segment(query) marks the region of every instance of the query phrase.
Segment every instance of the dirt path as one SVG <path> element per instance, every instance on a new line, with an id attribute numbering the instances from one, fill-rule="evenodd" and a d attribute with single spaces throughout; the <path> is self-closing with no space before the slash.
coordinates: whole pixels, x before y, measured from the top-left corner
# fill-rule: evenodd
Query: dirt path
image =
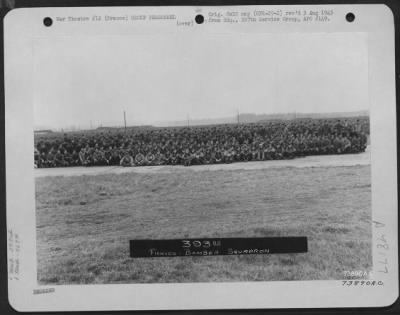
<path id="1" fill-rule="evenodd" d="M 299 168 L 312 167 L 328 167 L 343 166 L 366 165 L 370 165 L 370 147 L 368 147 L 366 152 L 358 154 L 337 155 L 317 156 L 311 156 L 289 160 L 258 161 L 254 162 L 244 162 L 227 164 L 200 165 L 187 167 L 183 166 L 171 166 L 173 165 L 157 166 L 127 167 L 113 166 L 87 167 L 52 168 L 40 169 L 35 169 L 35 177 L 58 176 L 68 176 L 91 175 L 106 174 L 110 173 L 114 174 L 127 173 L 168 173 L 178 171 L 196 171 L 219 170 L 227 170 L 246 169 L 248 170 L 274 168 L 291 167 Z"/>

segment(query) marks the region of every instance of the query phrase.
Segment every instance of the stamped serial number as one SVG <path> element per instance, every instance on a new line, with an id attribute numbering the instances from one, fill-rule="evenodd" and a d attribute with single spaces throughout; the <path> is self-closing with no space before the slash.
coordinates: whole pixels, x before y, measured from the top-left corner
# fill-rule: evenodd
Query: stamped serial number
<path id="1" fill-rule="evenodd" d="M 356 279 L 354 278 L 360 279 L 362 278 L 367 279 L 371 278 L 371 271 L 363 270 L 347 270 L 343 271 L 343 274 L 346 279 Z"/>
<path id="2" fill-rule="evenodd" d="M 342 286 L 380 286 L 384 285 L 383 281 L 372 281 L 358 280 L 352 281 L 354 280 L 343 280 L 342 282 Z"/>
<path id="3" fill-rule="evenodd" d="M 182 247 L 185 248 L 192 248 L 190 247 L 199 248 L 203 248 L 220 247 L 221 245 L 221 241 L 213 240 L 182 240 Z"/>

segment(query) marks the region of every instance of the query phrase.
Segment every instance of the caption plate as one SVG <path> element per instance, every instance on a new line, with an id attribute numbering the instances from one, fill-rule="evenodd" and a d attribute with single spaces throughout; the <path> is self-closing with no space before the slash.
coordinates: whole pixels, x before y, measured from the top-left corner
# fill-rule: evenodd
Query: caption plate
<path id="1" fill-rule="evenodd" d="M 212 238 L 190 239 L 149 240 L 130 240 L 130 257 L 136 258 L 143 257 L 165 257 L 188 256 L 204 256 L 227 255 L 244 255 L 267 254 L 300 253 L 304 253 L 308 251 L 307 237 L 268 237 L 266 238 Z"/>

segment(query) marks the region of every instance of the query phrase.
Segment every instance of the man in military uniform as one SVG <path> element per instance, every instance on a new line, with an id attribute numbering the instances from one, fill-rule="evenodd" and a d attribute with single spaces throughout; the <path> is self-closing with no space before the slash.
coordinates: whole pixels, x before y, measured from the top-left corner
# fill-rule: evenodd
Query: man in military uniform
<path id="1" fill-rule="evenodd" d="M 155 158 L 154 154 L 150 151 L 149 151 L 146 156 L 145 161 L 146 165 L 153 165 Z"/>
<path id="2" fill-rule="evenodd" d="M 263 160 L 270 160 L 272 159 L 271 154 L 271 143 L 267 143 L 269 144 L 265 144 L 263 148 L 262 159 Z"/>
<path id="3" fill-rule="evenodd" d="M 64 161 L 64 166 L 67 167 L 72 166 L 72 157 L 70 153 L 65 149 L 63 153 Z"/>
<path id="4" fill-rule="evenodd" d="M 343 137 L 343 152 L 346 153 L 351 153 L 351 142 L 347 137 Z"/>
<path id="5" fill-rule="evenodd" d="M 254 156 L 254 160 L 259 161 L 261 161 L 263 156 L 263 143 L 258 143 L 258 142 L 254 144 L 254 149 L 255 153 Z"/>
<path id="6" fill-rule="evenodd" d="M 134 165 L 134 161 L 132 156 L 127 152 L 121 159 L 120 161 L 120 165 L 126 167 L 132 166 Z"/>
<path id="7" fill-rule="evenodd" d="M 240 160 L 243 161 L 248 161 L 249 155 L 248 157 L 249 153 L 249 147 L 247 143 L 246 143 L 242 145 L 240 149 Z"/>
<path id="8" fill-rule="evenodd" d="M 111 146 L 107 148 L 109 149 L 104 150 L 104 160 L 106 165 L 111 165 L 113 153 L 112 151 L 112 147 Z"/>
<path id="9" fill-rule="evenodd" d="M 233 148 L 229 148 L 231 149 L 225 149 L 223 153 L 223 159 L 225 163 L 232 163 L 233 161 L 233 156 L 232 154 Z"/>
<path id="10" fill-rule="evenodd" d="M 289 159 L 293 159 L 295 156 L 295 149 L 293 145 L 289 143 L 286 147 L 285 149 L 284 156 L 285 158 Z"/>
<path id="11" fill-rule="evenodd" d="M 204 158 L 203 157 L 204 164 L 212 164 L 213 160 L 212 162 L 212 154 L 210 150 L 211 149 L 207 149 L 205 153 Z"/>
<path id="12" fill-rule="evenodd" d="M 241 157 L 240 148 L 239 144 L 236 144 L 234 148 L 233 149 L 232 156 L 233 154 L 233 160 L 236 162 L 240 162 L 241 160 L 240 155 Z"/>
<path id="13" fill-rule="evenodd" d="M 86 164 L 87 166 L 91 166 L 94 165 L 94 154 L 95 150 L 94 147 L 89 147 L 87 151 L 86 152 L 85 156 L 86 160 Z"/>
<path id="14" fill-rule="evenodd" d="M 204 164 L 204 155 L 205 157 L 204 147 L 200 146 L 201 147 L 197 150 L 196 155 L 196 157 L 198 164 Z"/>
<path id="15" fill-rule="evenodd" d="M 169 149 L 168 147 L 162 155 L 162 159 L 161 164 L 167 165 L 172 164 L 171 159 L 171 154 L 170 147 Z"/>
<path id="16" fill-rule="evenodd" d="M 39 161 L 40 168 L 41 167 L 49 167 L 49 165 L 46 154 L 44 151 L 40 154 Z"/>
<path id="17" fill-rule="evenodd" d="M 191 152 L 190 154 L 189 149 L 185 149 L 181 157 L 184 165 L 186 166 L 190 166 L 191 164 Z"/>
<path id="18" fill-rule="evenodd" d="M 103 148 L 99 148 L 97 146 L 94 150 L 93 155 L 93 164 L 98 166 L 103 165 L 104 165 L 104 153 L 102 149 Z"/>
<path id="19" fill-rule="evenodd" d="M 257 160 L 258 152 L 256 145 L 253 144 L 251 148 L 250 157 L 250 159 L 248 160 L 255 161 Z"/>
<path id="20" fill-rule="evenodd" d="M 57 150 L 56 154 L 54 155 L 55 167 L 63 167 L 64 165 L 64 157 L 61 152 L 60 150 Z"/>
<path id="21" fill-rule="evenodd" d="M 135 165 L 140 166 L 142 166 L 145 162 L 145 156 L 139 151 L 140 152 L 136 155 L 135 160 Z"/>
<path id="22" fill-rule="evenodd" d="M 162 165 L 164 162 L 164 155 L 159 151 L 161 150 L 157 150 L 157 151 L 154 157 L 154 164 L 157 165 Z"/>
<path id="23" fill-rule="evenodd" d="M 118 148 L 115 145 L 112 150 L 112 155 L 110 164 L 113 165 L 119 165 L 122 158 L 124 154 L 122 151 L 122 149 Z"/>
<path id="24" fill-rule="evenodd" d="M 199 154 L 193 146 L 190 151 L 190 165 L 196 165 L 200 164 L 199 161 Z"/>
<path id="25" fill-rule="evenodd" d="M 39 152 L 35 147 L 34 152 L 34 168 L 39 168 L 41 167 L 40 158 L 40 154 Z"/>
<path id="26" fill-rule="evenodd" d="M 342 153 L 343 148 L 343 144 L 341 136 L 337 135 L 336 136 L 334 139 L 333 144 L 335 149 L 335 153 L 340 154 Z"/>
<path id="27" fill-rule="evenodd" d="M 173 152 L 172 151 L 170 155 L 169 162 L 173 165 L 175 165 L 179 163 L 178 160 L 178 154 L 176 149 L 174 149 Z"/>
<path id="28" fill-rule="evenodd" d="M 217 162 L 217 164 L 222 162 L 223 160 L 223 154 L 218 146 L 215 151 L 214 160 L 216 164 Z"/>
<path id="29" fill-rule="evenodd" d="M 329 152 L 330 141 L 329 140 L 326 136 L 321 136 L 320 143 L 320 151 L 319 149 L 320 154 L 328 154 Z"/>
<path id="30" fill-rule="evenodd" d="M 275 150 L 274 154 L 274 158 L 275 160 L 279 160 L 283 159 L 283 155 L 282 154 L 283 150 L 282 146 L 282 142 L 281 142 L 277 144 Z"/>
<path id="31" fill-rule="evenodd" d="M 76 166 L 80 165 L 80 159 L 79 155 L 76 150 L 77 149 L 74 149 L 71 155 L 72 166 Z"/>
<path id="32" fill-rule="evenodd" d="M 82 164 L 80 165 L 87 166 L 88 162 L 86 156 L 87 152 L 86 148 L 82 148 L 79 153 L 79 158 L 81 163 Z"/>

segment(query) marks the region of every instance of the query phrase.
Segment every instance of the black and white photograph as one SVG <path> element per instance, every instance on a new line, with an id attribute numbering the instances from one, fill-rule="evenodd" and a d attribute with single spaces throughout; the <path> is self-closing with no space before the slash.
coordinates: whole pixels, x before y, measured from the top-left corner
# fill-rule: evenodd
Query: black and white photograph
<path id="1" fill-rule="evenodd" d="M 391 142 L 396 123 L 388 120 L 386 132 L 375 101 L 382 74 L 371 75 L 387 68 L 378 64 L 367 24 L 376 21 L 363 19 L 362 11 L 306 6 L 286 7 L 255 6 L 199 9 L 189 8 L 154 8 L 90 12 L 89 8 L 50 11 L 36 19 L 42 25 L 30 45 L 31 55 L 25 66 L 30 72 L 30 138 L 23 144 L 30 156 L 24 156 L 33 189 L 30 232 L 35 241 L 28 251 L 35 257 L 34 274 L 30 275 L 38 294 L 50 287 L 55 291 L 71 285 L 106 285 L 156 284 L 187 284 L 292 283 L 336 280 L 337 287 L 358 284 L 377 288 L 384 285 L 375 256 L 386 243 L 376 247 L 377 240 L 388 242 L 389 234 L 377 235 L 374 229 L 387 228 L 396 215 L 388 197 L 388 222 L 381 220 L 374 205 L 374 191 L 384 179 L 374 180 L 375 176 L 391 173 L 383 167 L 373 171 L 378 156 L 374 148 L 381 148 L 384 135 Z M 389 89 L 381 109 L 386 115 L 395 109 Z M 396 171 L 394 151 L 389 142 L 386 167 Z M 10 228 L 8 236 L 19 249 L 19 238 Z M 347 30 L 357 23 L 368 30 Z M 396 181 L 387 177 L 388 187 Z M 341 27 L 333 31 L 332 21 Z M 271 24 L 275 31 L 263 31 Z M 293 26 L 301 23 L 301 32 Z"/>
<path id="2" fill-rule="evenodd" d="M 197 43 L 186 37 L 150 37 L 143 39 L 65 39 L 39 44 L 35 47 L 35 87 L 34 106 L 35 128 L 35 173 L 38 267 L 38 281 L 45 284 L 163 282 L 299 280 L 342 279 L 347 271 L 362 270 L 361 279 L 367 279 L 372 266 L 371 243 L 371 183 L 366 41 L 363 35 L 296 35 L 289 36 L 266 36 L 262 39 L 249 36 L 238 39 L 223 35 Z M 305 253 L 186 257 L 159 257 L 129 258 L 129 239 L 182 239 L 240 237 L 278 237 L 282 236 L 307 236 L 310 249 Z M 195 248 L 192 243 L 192 250 L 205 250 L 204 244 Z"/>

